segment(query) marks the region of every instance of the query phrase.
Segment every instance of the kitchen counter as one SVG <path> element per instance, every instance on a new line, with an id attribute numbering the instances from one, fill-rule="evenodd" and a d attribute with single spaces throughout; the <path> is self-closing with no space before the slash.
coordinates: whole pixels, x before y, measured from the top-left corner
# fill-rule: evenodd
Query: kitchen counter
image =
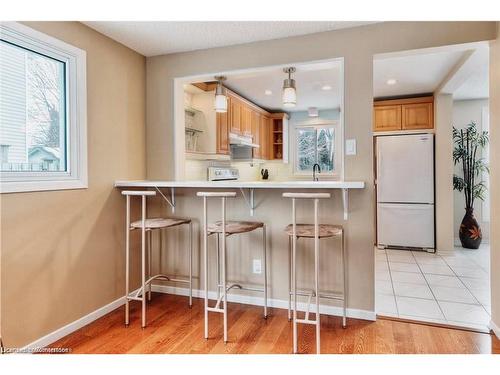
<path id="1" fill-rule="evenodd" d="M 362 189 L 366 184 L 362 181 L 241 181 L 237 180 L 229 181 L 173 181 L 151 180 L 133 180 L 131 181 L 115 181 L 115 187 L 122 188 L 140 187 L 143 188 L 147 187 L 160 188 L 174 187 L 185 188 L 239 188 L 262 189 L 292 189 L 296 188 L 305 189 Z"/>
<path id="2" fill-rule="evenodd" d="M 362 181 L 262 181 L 241 181 L 237 180 L 229 181 L 175 181 L 153 180 L 117 180 L 114 185 L 117 188 L 152 188 L 156 189 L 172 208 L 172 212 L 175 212 L 175 188 L 183 188 L 232 189 L 240 189 L 242 195 L 250 209 L 250 216 L 254 216 L 255 204 L 255 190 L 274 189 L 340 189 L 342 193 L 342 199 L 344 211 L 344 220 L 348 220 L 348 189 L 363 189 L 366 184 Z M 170 188 L 170 194 L 165 195 L 161 188 Z M 248 189 L 248 196 L 243 189 Z"/>

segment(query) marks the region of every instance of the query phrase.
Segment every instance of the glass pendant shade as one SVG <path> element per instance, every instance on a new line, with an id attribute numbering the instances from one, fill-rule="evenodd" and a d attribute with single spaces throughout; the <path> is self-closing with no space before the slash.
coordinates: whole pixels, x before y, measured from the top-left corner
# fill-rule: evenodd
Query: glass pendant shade
<path id="1" fill-rule="evenodd" d="M 283 85 L 282 98 L 283 106 L 287 108 L 295 107 L 297 102 L 297 97 L 295 81 L 290 75 L 297 70 L 293 67 L 288 67 L 283 69 L 284 72 L 288 74 L 288 78 L 284 80 Z"/>
<path id="2" fill-rule="evenodd" d="M 225 94 L 225 91 L 222 85 L 222 80 L 223 82 L 226 78 L 223 76 L 218 76 L 214 77 L 217 79 L 217 84 L 215 94 L 215 98 L 214 103 L 215 111 L 219 113 L 226 113 L 227 111 L 227 98 Z"/>
<path id="3" fill-rule="evenodd" d="M 296 105 L 297 100 L 296 91 L 294 87 L 287 87 L 283 89 L 283 103 L 284 107 L 295 107 Z"/>
<path id="4" fill-rule="evenodd" d="M 215 95 L 215 111 L 219 113 L 223 113 L 227 112 L 227 97 L 223 94 L 219 94 Z"/>

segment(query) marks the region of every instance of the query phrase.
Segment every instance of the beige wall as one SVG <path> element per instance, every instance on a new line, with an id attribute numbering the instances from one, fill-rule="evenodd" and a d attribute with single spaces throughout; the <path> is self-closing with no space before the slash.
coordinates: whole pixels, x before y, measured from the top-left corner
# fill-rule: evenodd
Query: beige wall
<path id="1" fill-rule="evenodd" d="M 345 75 L 345 137 L 357 139 L 357 155 L 345 157 L 345 179 L 350 180 L 363 180 L 368 184 L 363 191 L 353 191 L 350 196 L 350 217 L 347 223 L 341 220 L 341 198 L 337 191 L 333 200 L 322 206 L 322 220 L 346 224 L 348 248 L 349 290 L 348 297 L 350 308 L 374 311 L 374 263 L 373 254 L 374 232 L 374 202 L 372 156 L 372 95 L 373 54 L 494 39 L 496 34 L 495 23 L 455 22 L 444 23 L 393 22 L 304 36 L 148 58 L 147 63 L 147 176 L 151 179 L 174 179 L 174 78 L 280 64 L 344 57 Z M 270 224 L 271 270 L 271 295 L 275 298 L 286 299 L 286 240 L 281 229 L 290 221 L 290 203 L 280 198 L 279 192 L 265 193 L 258 192 L 256 218 Z M 184 190 L 178 198 L 176 215 L 200 218 L 202 208 L 200 199 L 193 199 L 195 190 Z M 240 240 L 233 240 L 234 251 L 241 259 L 234 264 L 234 272 L 244 278 L 248 276 L 250 267 L 245 250 L 248 245 Z M 230 217 L 235 218 L 248 218 L 248 211 L 245 207 L 243 199 L 239 197 L 230 204 Z M 326 287 L 339 287 L 335 272 L 324 276 L 321 282 Z M 301 220 L 311 220 L 311 212 L 302 207 L 300 213 Z M 311 272 L 302 266 L 300 272 L 304 274 Z M 255 242 L 252 251 L 257 251 L 259 243 Z M 324 265 L 336 262 L 332 257 Z"/>
<path id="2" fill-rule="evenodd" d="M 111 302 L 124 295 L 124 258 L 123 253 L 124 231 L 124 200 L 113 186 L 115 179 L 136 179 L 145 177 L 145 58 L 78 22 L 28 22 L 27 25 L 87 51 L 88 157 L 89 189 L 29 193 L 5 194 L 1 195 L 1 298 L 2 332 L 4 343 L 11 347 L 25 345 Z"/>
<path id="3" fill-rule="evenodd" d="M 497 39 L 490 46 L 490 82 L 489 86 L 490 92 L 490 166 L 491 172 L 490 176 L 491 216 L 490 229 L 491 263 L 490 268 L 491 272 L 492 316 L 492 321 L 496 325 L 497 333 L 500 337 L 500 253 L 500 21 L 497 25 Z"/>
<path id="4" fill-rule="evenodd" d="M 453 100 L 451 94 L 438 94 L 435 97 L 435 169 L 436 182 L 435 180 L 436 191 L 435 195 L 436 201 L 435 209 L 436 211 L 436 250 L 439 252 L 453 250 L 453 191 L 452 178 L 453 174 L 452 143 L 452 112 Z"/>

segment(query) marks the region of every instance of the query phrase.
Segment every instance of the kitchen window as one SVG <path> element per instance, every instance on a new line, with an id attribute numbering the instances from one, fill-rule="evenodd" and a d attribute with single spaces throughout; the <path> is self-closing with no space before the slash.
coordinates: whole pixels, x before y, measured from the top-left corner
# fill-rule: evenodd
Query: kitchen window
<path id="1" fill-rule="evenodd" d="M 86 52 L 20 24 L 11 21 L 0 25 L 0 112 L 0 142 L 2 149 L 0 172 L 1 193 L 31 191 L 87 188 L 86 137 Z"/>
<path id="2" fill-rule="evenodd" d="M 321 175 L 326 175 L 329 177 L 340 177 L 340 171 L 340 135 L 338 129 L 338 124 L 332 122 L 331 124 L 295 126 L 295 156 L 294 160 L 295 166 L 294 170 L 296 175 L 304 175 L 311 176 L 314 164 L 319 164 L 321 171 Z"/>

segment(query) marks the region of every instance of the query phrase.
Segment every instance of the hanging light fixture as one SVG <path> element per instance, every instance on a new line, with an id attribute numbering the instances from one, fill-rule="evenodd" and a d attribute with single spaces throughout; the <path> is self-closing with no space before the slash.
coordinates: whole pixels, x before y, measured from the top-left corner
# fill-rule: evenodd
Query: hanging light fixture
<path id="1" fill-rule="evenodd" d="M 217 84 L 215 94 L 215 102 L 214 100 L 215 107 L 215 111 L 221 113 L 226 113 L 227 111 L 227 98 L 225 94 L 225 90 L 222 84 L 222 82 L 227 79 L 226 78 L 225 76 L 215 76 L 216 81 L 217 79 Z"/>
<path id="2" fill-rule="evenodd" d="M 291 74 L 296 71 L 296 67 L 288 67 L 283 69 L 284 72 L 288 74 L 288 78 L 284 80 L 283 87 L 283 91 L 282 98 L 284 107 L 295 107 L 296 105 L 297 97 L 296 93 L 295 80 L 291 78 Z"/>

